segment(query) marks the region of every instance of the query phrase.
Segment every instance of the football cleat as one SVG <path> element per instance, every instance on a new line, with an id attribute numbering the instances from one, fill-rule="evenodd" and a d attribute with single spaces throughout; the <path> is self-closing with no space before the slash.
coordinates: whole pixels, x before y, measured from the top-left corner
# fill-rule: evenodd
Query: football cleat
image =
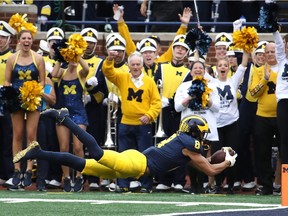
<path id="1" fill-rule="evenodd" d="M 56 121 L 60 124 L 64 121 L 65 117 L 69 116 L 69 110 L 66 108 L 56 109 L 51 108 L 47 109 L 45 111 L 41 112 L 41 116 L 42 115 L 55 119 L 56 119 Z"/>
<path id="2" fill-rule="evenodd" d="M 40 146 L 37 141 L 32 141 L 32 143 L 25 149 L 19 152 L 15 155 L 13 159 L 13 163 L 17 163 L 24 159 L 31 159 L 35 157 L 35 153 L 37 153 L 34 151 L 38 151 L 40 148 Z"/>

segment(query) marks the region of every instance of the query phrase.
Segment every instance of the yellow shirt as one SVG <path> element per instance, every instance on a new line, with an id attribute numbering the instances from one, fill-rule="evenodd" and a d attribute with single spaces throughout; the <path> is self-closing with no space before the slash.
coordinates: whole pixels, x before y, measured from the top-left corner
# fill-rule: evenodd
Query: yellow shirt
<path id="1" fill-rule="evenodd" d="M 174 95 L 176 91 L 179 86 L 184 80 L 189 73 L 190 70 L 183 65 L 179 67 L 174 66 L 170 63 L 163 63 L 159 65 L 160 69 L 161 70 L 156 72 L 158 73 L 161 72 L 161 77 L 163 84 L 163 94 L 162 96 L 166 98 L 172 98 Z M 157 73 L 156 77 L 158 78 L 159 76 Z"/>
<path id="2" fill-rule="evenodd" d="M 121 107 L 123 115 L 120 123 L 131 125 L 140 125 L 142 124 L 139 118 L 144 115 L 148 116 L 151 122 L 155 121 L 159 114 L 161 109 L 161 101 L 159 92 L 157 87 L 153 79 L 144 74 L 142 80 L 143 84 L 138 88 L 136 87 L 131 78 L 131 74 L 127 72 L 117 72 L 114 68 L 114 61 L 110 61 L 106 59 L 103 64 L 102 69 L 103 72 L 106 77 L 119 88 L 122 100 Z"/>
<path id="3" fill-rule="evenodd" d="M 258 103 L 256 115 L 264 117 L 277 117 L 276 112 L 277 104 L 275 92 L 276 89 L 277 71 L 271 71 L 270 75 L 269 80 L 266 80 L 264 74 L 264 66 L 261 67 L 257 68 L 256 68 L 253 74 L 252 84 L 251 85 L 249 89 L 250 92 L 252 97 L 257 98 L 258 98 Z"/>
<path id="4" fill-rule="evenodd" d="M 0 86 L 3 86 L 5 81 L 5 73 L 7 61 L 8 57 L 13 54 L 13 50 L 12 49 L 8 49 L 8 50 L 0 54 Z"/>

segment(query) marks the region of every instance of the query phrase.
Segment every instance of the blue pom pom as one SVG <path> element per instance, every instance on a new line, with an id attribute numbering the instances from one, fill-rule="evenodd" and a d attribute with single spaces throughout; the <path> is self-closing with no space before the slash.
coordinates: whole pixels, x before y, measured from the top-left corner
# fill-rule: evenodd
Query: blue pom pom
<path id="1" fill-rule="evenodd" d="M 12 113 L 20 109 L 21 109 L 20 98 L 19 100 L 20 91 L 10 86 L 5 86 L 0 88 L 0 96 L 1 94 L 0 101 L 1 105 L 2 103 L 2 109 L 1 107 L 2 112 L 8 111 L 8 112 Z"/>
<path id="2" fill-rule="evenodd" d="M 279 28 L 279 24 L 277 21 L 277 17 L 278 7 L 276 3 L 274 2 L 272 3 L 266 4 L 260 8 L 258 23 L 260 28 L 267 32 L 274 32 L 278 30 Z"/>
<path id="3" fill-rule="evenodd" d="M 55 61 L 64 62 L 66 62 L 60 52 L 60 49 L 65 48 L 67 48 L 67 43 L 66 45 L 67 39 L 63 38 L 65 39 L 59 40 L 57 40 L 52 46 L 52 47 L 54 50 L 55 51 L 54 58 Z"/>

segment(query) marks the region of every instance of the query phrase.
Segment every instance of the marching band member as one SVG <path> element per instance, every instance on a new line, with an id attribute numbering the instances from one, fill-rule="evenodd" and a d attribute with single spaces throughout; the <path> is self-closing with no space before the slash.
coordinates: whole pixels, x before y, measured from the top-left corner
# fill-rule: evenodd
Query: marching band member
<path id="1" fill-rule="evenodd" d="M 12 180 L 12 176 L 14 171 L 14 167 L 12 163 L 12 125 L 11 118 L 9 112 L 3 110 L 2 104 L 0 106 L 0 129 L 1 127 L 0 144 L 1 148 L 0 159 L 2 163 L 0 171 L 0 179 L 4 186 L 8 187 L 13 185 Z M 1 70 L 0 77 L 0 87 L 4 86 L 5 78 L 5 70 L 8 57 L 12 55 L 15 51 L 10 47 L 11 40 L 13 36 L 16 32 L 8 23 L 4 21 L 0 21 L 0 72 Z"/>
<path id="2" fill-rule="evenodd" d="M 155 82 L 158 83 L 160 79 L 163 83 L 163 95 L 161 95 L 162 104 L 163 126 L 164 131 L 167 136 L 171 135 L 177 131 L 178 126 L 180 122 L 180 115 L 177 115 L 174 109 L 174 105 L 173 98 L 176 91 L 179 85 L 186 79 L 192 78 L 189 75 L 189 69 L 184 66 L 184 60 L 189 50 L 189 46 L 184 42 L 186 37 L 185 35 L 177 35 L 174 39 L 172 45 L 173 53 L 173 57 L 171 62 L 166 63 L 162 63 L 158 65 L 158 69 L 154 77 Z M 170 172 L 169 177 L 165 176 L 159 177 L 159 183 L 156 187 L 157 190 L 167 191 L 171 188 L 171 184 L 174 183 L 174 189 L 178 190 L 182 190 L 185 183 L 185 167 L 175 170 L 175 172 Z"/>
<path id="3" fill-rule="evenodd" d="M 84 39 L 87 43 L 87 47 L 84 53 L 83 58 L 88 64 L 89 68 L 89 72 L 86 78 L 86 87 L 88 91 L 83 97 L 84 102 L 89 124 L 87 127 L 87 132 L 91 134 L 95 138 L 97 142 L 101 147 L 105 141 L 105 128 L 106 122 L 104 106 L 102 104 L 103 100 L 107 97 L 108 93 L 106 82 L 105 78 L 101 70 L 103 59 L 95 55 L 95 51 L 97 46 L 98 37 L 98 33 L 96 29 L 88 27 L 83 29 L 80 33 Z M 88 176 L 89 190 L 99 190 L 99 178 L 97 177 Z M 78 70 L 80 70 L 82 66 L 78 65 Z"/>

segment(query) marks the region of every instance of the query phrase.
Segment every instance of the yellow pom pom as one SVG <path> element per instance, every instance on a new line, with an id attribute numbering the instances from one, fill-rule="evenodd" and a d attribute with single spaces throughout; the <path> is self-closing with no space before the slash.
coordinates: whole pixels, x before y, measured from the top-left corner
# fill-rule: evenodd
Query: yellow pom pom
<path id="1" fill-rule="evenodd" d="M 37 27 L 33 24 L 29 22 L 26 21 L 28 21 L 27 14 L 22 15 L 22 16 L 18 13 L 17 13 L 13 15 L 12 16 L 9 21 L 9 25 L 13 28 L 19 33 L 22 30 L 26 30 L 30 31 L 34 38 L 35 34 L 36 36 L 37 31 Z"/>
<path id="2" fill-rule="evenodd" d="M 242 49 L 247 52 L 252 52 L 253 49 L 257 47 L 257 44 L 259 39 L 257 31 L 254 27 L 244 27 L 240 30 L 238 30 L 233 33 L 233 42 L 236 48 Z"/>
<path id="3" fill-rule="evenodd" d="M 86 41 L 84 39 L 82 35 L 78 34 L 71 34 L 73 35 L 69 36 L 67 44 L 68 46 L 69 47 L 60 49 L 60 53 L 67 62 L 79 62 L 80 58 L 84 53 L 88 45 Z"/>
<path id="4" fill-rule="evenodd" d="M 31 23 L 27 22 L 22 24 L 22 29 L 24 29 L 30 31 L 33 37 L 35 37 L 37 32 L 37 27 Z"/>
<path id="5" fill-rule="evenodd" d="M 202 107 L 203 109 L 207 108 L 209 100 L 210 93 L 213 91 L 212 89 L 208 87 L 208 80 L 206 79 L 202 76 L 196 76 L 192 79 L 194 80 L 198 80 L 202 82 L 204 86 L 204 92 L 202 94 Z"/>
<path id="6" fill-rule="evenodd" d="M 34 80 L 30 81 L 28 81 L 24 82 L 22 87 L 20 87 L 20 95 L 21 103 L 22 101 L 21 107 L 29 111 L 34 111 L 40 106 L 42 98 L 43 92 L 44 94 L 43 86 L 39 85 L 41 84 Z"/>
<path id="7" fill-rule="evenodd" d="M 22 17 L 19 13 L 15 13 L 17 14 L 12 15 L 9 21 L 9 25 L 13 28 L 19 33 L 22 29 L 22 25 L 25 21 L 26 23 L 25 19 L 26 15 L 25 17 L 26 14 L 25 13 Z"/>

